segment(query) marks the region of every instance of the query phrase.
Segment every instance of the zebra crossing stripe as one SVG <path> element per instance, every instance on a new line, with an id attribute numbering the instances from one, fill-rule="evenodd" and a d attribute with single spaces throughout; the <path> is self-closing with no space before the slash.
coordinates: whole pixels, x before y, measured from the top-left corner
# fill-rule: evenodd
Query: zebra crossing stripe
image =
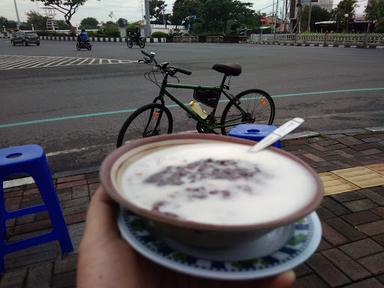
<path id="1" fill-rule="evenodd" d="M 52 61 L 52 62 L 42 66 L 45 67 L 49 67 L 53 66 L 52 67 L 56 66 L 56 64 L 64 62 L 67 62 L 68 61 L 68 57 L 60 57 L 56 60 Z M 64 59 L 65 59 L 65 61 L 61 61 Z"/>
<path id="2" fill-rule="evenodd" d="M 77 65 L 81 65 L 89 60 L 91 58 L 85 58 L 85 59 L 77 64 Z"/>
<path id="3" fill-rule="evenodd" d="M 72 65 L 78 61 L 79 61 L 79 58 L 75 58 L 74 60 L 64 65 Z M 81 58 L 80 57 L 80 59 L 81 59 Z"/>
<path id="4" fill-rule="evenodd" d="M 0 59 L 1 63 L 0 61 L 0 67 L 3 67 L 8 65 L 6 64 L 12 63 L 14 62 L 14 58 L 10 57 L 1 57 Z M 1 59 L 2 58 L 4 59 Z"/>
<path id="5" fill-rule="evenodd" d="M 13 59 L 11 60 L 5 61 L 1 64 L 0 65 L 0 69 L 7 68 L 9 66 L 10 66 L 14 65 L 14 61 Z M 24 63 L 30 61 L 30 59 L 26 59 L 19 62 L 20 63 Z"/>
<path id="6" fill-rule="evenodd" d="M 67 56 L 65 60 L 60 62 L 61 63 L 56 64 L 55 67 L 58 66 L 62 66 L 63 64 L 68 62 L 72 60 L 73 58 L 68 57 Z"/>
<path id="7" fill-rule="evenodd" d="M 38 67 L 44 64 L 48 63 L 52 61 L 52 59 L 45 59 L 47 60 L 42 60 L 38 61 L 33 65 L 32 66 L 28 65 L 21 67 L 18 69 L 25 68 L 33 68 Z"/>
<path id="8" fill-rule="evenodd" d="M 0 55 L 0 70 L 22 69 L 35 68 L 43 68 L 65 66 L 78 65 L 88 65 L 111 64 L 124 64 L 135 63 L 138 61 L 116 59 L 81 57 L 55 56 L 36 56 L 14 55 Z"/>
<path id="9" fill-rule="evenodd" d="M 5 69 L 20 69 L 24 67 L 27 67 L 32 64 L 38 63 L 42 59 L 27 59 L 25 60 L 20 62 L 19 60 L 17 63 L 18 64 L 11 63 L 6 67 L 2 68 Z"/>

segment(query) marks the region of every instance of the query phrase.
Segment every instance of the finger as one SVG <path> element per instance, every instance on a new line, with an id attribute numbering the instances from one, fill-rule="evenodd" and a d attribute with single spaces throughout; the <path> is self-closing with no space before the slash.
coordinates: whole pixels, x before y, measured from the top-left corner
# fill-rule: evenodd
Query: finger
<path id="1" fill-rule="evenodd" d="M 196 277 L 190 286 L 190 288 L 201 288 L 205 287 L 214 288 L 287 288 L 292 287 L 295 280 L 295 273 L 292 271 L 288 271 L 283 273 L 276 276 L 262 279 L 245 281 L 219 281 L 211 280 L 209 281 L 202 279 L 197 280 Z M 191 283 L 191 281 L 188 282 Z"/>
<path id="2" fill-rule="evenodd" d="M 295 275 L 294 271 L 291 270 L 283 273 L 275 277 L 261 280 L 259 285 L 255 286 L 257 287 L 264 288 L 287 288 L 292 286 L 295 280 Z"/>

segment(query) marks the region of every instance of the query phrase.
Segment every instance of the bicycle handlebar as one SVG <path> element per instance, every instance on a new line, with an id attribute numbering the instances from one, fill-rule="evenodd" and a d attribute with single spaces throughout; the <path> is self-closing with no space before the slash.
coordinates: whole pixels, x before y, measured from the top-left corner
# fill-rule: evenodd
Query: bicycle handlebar
<path id="1" fill-rule="evenodd" d="M 153 62 L 154 62 L 156 67 L 160 68 L 162 72 L 164 72 L 170 75 L 170 76 L 174 76 L 177 72 L 179 72 L 186 75 L 191 75 L 192 73 L 191 71 L 184 69 L 179 68 L 172 66 L 168 66 L 168 63 L 160 64 L 156 61 L 154 52 L 149 52 L 145 50 L 141 50 L 142 54 L 146 55 L 142 58 L 145 60 L 139 60 L 139 62 L 144 62 L 145 64 L 149 64 Z"/>
<path id="2" fill-rule="evenodd" d="M 192 72 L 187 70 L 175 67 L 173 67 L 176 71 L 182 73 L 182 74 L 191 75 L 192 73 Z"/>

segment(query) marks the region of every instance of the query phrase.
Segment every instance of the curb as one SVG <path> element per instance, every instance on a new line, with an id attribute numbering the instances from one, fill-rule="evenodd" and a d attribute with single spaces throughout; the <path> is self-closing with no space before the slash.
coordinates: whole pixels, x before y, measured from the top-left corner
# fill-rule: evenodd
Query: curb
<path id="1" fill-rule="evenodd" d="M 125 37 L 89 37 L 89 39 L 93 42 L 114 42 L 125 43 L 127 38 Z M 40 36 L 40 40 L 64 41 L 77 41 L 76 37 L 72 36 Z M 153 38 L 147 37 L 149 38 L 144 38 L 146 39 L 146 43 L 167 43 L 166 38 Z M 10 39 L 10 35 L 6 37 L 0 37 L 0 39 Z"/>
<path id="2" fill-rule="evenodd" d="M 88 38 L 93 42 L 114 42 L 125 43 L 127 38 L 125 37 L 96 37 L 93 36 Z M 63 41 L 77 41 L 76 37 L 72 36 L 40 36 L 41 41 L 42 40 Z M 166 38 L 146 38 L 146 42 L 149 43 L 167 43 Z"/>

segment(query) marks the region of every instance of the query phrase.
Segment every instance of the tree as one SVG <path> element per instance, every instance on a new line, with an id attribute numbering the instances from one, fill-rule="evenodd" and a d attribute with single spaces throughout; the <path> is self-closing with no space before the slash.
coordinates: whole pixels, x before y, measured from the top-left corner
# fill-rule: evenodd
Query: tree
<path id="1" fill-rule="evenodd" d="M 198 0 L 177 0 L 174 2 L 173 9 L 172 20 L 172 24 L 178 25 L 182 23 L 187 17 L 192 16 L 196 16 L 199 10 L 200 6 L 200 1 Z"/>
<path id="2" fill-rule="evenodd" d="M 97 29 L 99 24 L 98 20 L 96 18 L 90 17 L 88 17 L 81 20 L 80 26 L 85 29 Z"/>
<path id="3" fill-rule="evenodd" d="M 232 20 L 233 24 L 232 25 L 232 30 L 240 28 L 241 26 L 245 26 L 249 28 L 255 28 L 260 26 L 260 16 L 253 10 L 249 8 L 253 6 L 253 4 L 251 3 L 245 3 L 238 1 L 234 1 L 233 3 Z"/>
<path id="4" fill-rule="evenodd" d="M 71 23 L 71 20 L 73 16 L 77 11 L 80 6 L 85 4 L 84 3 L 88 0 L 30 0 L 33 2 L 42 2 L 45 6 L 50 7 L 63 14 L 64 16 L 65 21 L 70 27 L 72 31 L 73 27 Z"/>
<path id="5" fill-rule="evenodd" d="M 123 18 L 119 18 L 116 23 L 117 23 L 118 27 L 125 28 L 127 26 L 128 22 L 127 20 Z"/>
<path id="6" fill-rule="evenodd" d="M 348 32 L 349 23 L 354 20 L 355 13 L 355 9 L 357 6 L 357 0 L 342 0 L 332 12 L 334 20 L 336 21 L 338 31 L 341 27 L 345 27 L 345 31 Z"/>
<path id="7" fill-rule="evenodd" d="M 137 31 L 138 28 L 139 30 L 142 25 L 143 24 L 139 21 L 131 23 L 130 22 L 127 26 L 126 31 L 128 35 L 131 34 L 132 34 Z"/>
<path id="8" fill-rule="evenodd" d="M 384 0 L 372 0 L 370 1 L 369 1 L 365 11 L 366 13 L 366 18 L 371 21 L 376 32 L 384 32 Z"/>
<path id="9" fill-rule="evenodd" d="M 30 23 L 22 22 L 21 21 L 19 28 L 21 30 L 31 30 L 32 28 L 31 24 Z"/>
<path id="10" fill-rule="evenodd" d="M 12 29 L 16 29 L 17 27 L 17 22 L 13 20 L 8 20 L 7 25 L 6 27 Z"/>
<path id="11" fill-rule="evenodd" d="M 161 0 L 151 0 L 149 3 L 149 10 L 151 18 L 155 18 L 154 19 L 151 23 L 156 24 L 160 24 L 164 23 L 164 20 L 169 17 L 169 13 L 166 17 L 165 10 L 167 4 L 165 4 L 165 1 Z"/>
<path id="12" fill-rule="evenodd" d="M 44 16 L 39 13 L 35 11 L 30 11 L 26 13 L 27 17 L 27 23 L 32 24 L 36 30 L 46 30 L 46 23 L 48 19 L 48 17 Z"/>
<path id="13" fill-rule="evenodd" d="M 2 16 L 0 16 L 0 27 L 2 31 L 4 25 L 4 27 L 7 27 L 8 23 L 8 19 Z"/>
<path id="14" fill-rule="evenodd" d="M 57 28 L 59 30 L 69 30 L 70 28 L 68 24 L 63 20 L 56 20 Z"/>
<path id="15" fill-rule="evenodd" d="M 330 20 L 332 16 L 330 12 L 327 10 L 320 7 L 316 5 L 315 5 L 313 6 L 312 7 L 311 18 L 311 22 L 310 27 L 311 25 L 311 31 L 315 31 L 315 23 L 317 22 L 326 21 Z M 302 10 L 301 27 L 301 31 L 305 31 L 308 26 L 309 5 L 305 5 Z"/>
<path id="16" fill-rule="evenodd" d="M 98 36 L 115 37 L 120 37 L 120 33 L 118 29 L 118 25 L 112 21 L 107 21 L 106 23 L 102 23 L 102 25 L 99 29 L 97 33 Z"/>
<path id="17" fill-rule="evenodd" d="M 250 3 L 243 3 L 239 1 L 235 0 L 201 0 L 200 10 L 199 8 L 198 18 L 205 30 L 214 33 L 222 33 L 224 34 L 230 31 L 229 27 L 237 28 L 243 24 L 248 23 L 253 25 L 257 25 L 259 18 L 254 11 L 249 8 L 253 5 Z"/>

